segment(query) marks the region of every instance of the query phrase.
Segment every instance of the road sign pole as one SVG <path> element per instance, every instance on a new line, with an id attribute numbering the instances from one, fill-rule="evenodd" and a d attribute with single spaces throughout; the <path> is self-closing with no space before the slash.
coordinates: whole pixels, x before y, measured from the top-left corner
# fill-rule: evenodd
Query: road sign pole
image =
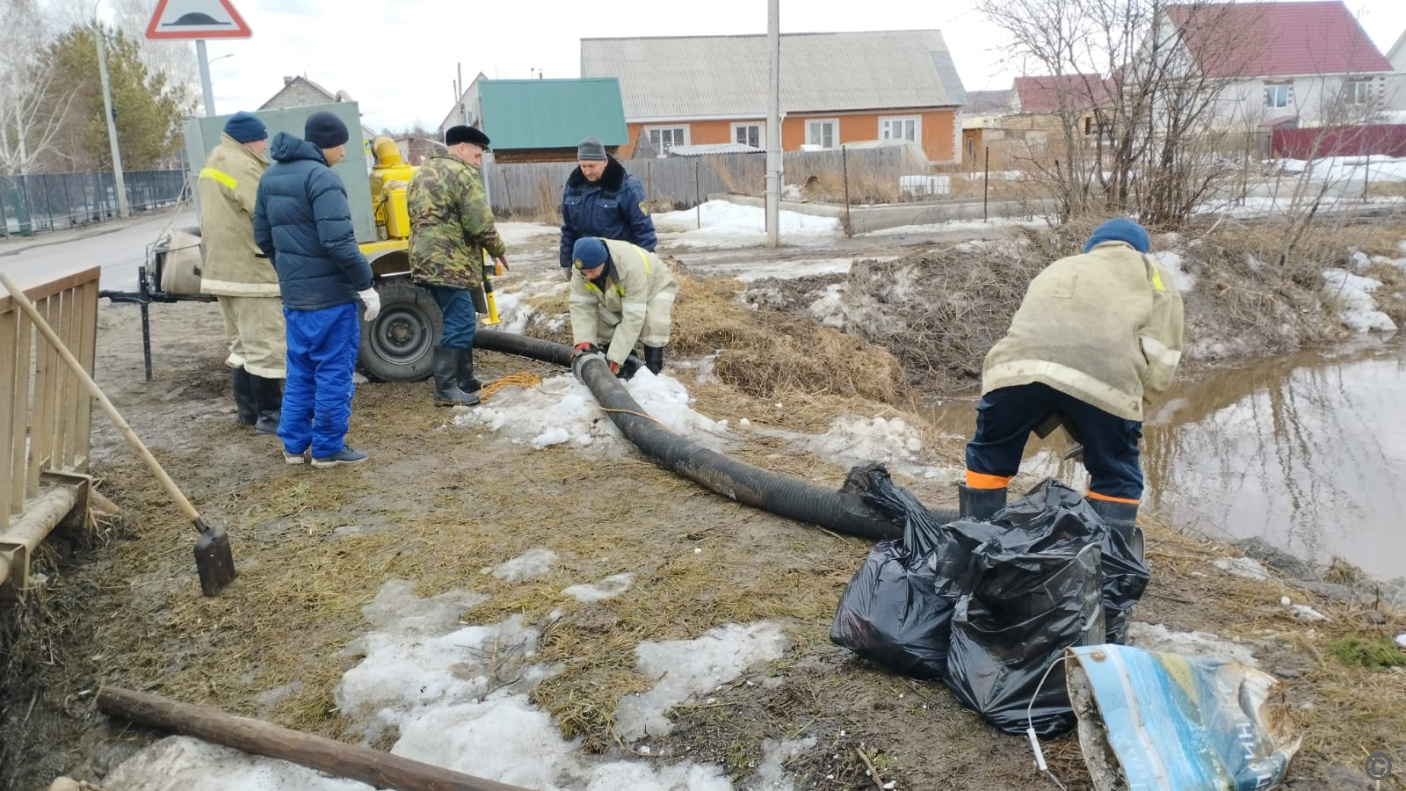
<path id="1" fill-rule="evenodd" d="M 113 163 L 115 197 L 117 202 L 119 216 L 125 218 L 129 216 L 129 210 L 125 188 L 123 169 L 119 144 L 115 122 L 115 114 L 111 95 L 109 77 L 106 65 L 106 55 L 105 28 L 100 25 L 94 27 L 94 36 L 96 44 L 101 86 L 111 155 Z"/>
<path id="2" fill-rule="evenodd" d="M 205 112 L 205 116 L 212 116 L 216 114 L 205 39 L 196 39 L 196 46 Z"/>

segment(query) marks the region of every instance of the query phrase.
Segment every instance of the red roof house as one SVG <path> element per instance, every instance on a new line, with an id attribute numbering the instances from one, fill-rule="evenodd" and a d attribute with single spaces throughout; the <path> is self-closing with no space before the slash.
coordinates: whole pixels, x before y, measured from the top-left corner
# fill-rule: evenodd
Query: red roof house
<path id="1" fill-rule="evenodd" d="M 1203 75 L 1233 81 L 1220 104 L 1221 122 L 1259 124 L 1268 119 L 1296 118 L 1299 125 L 1359 122 L 1382 110 L 1386 97 L 1386 79 L 1393 69 L 1342 0 L 1310 2 L 1227 3 L 1204 5 L 1171 5 L 1166 8 L 1166 22 L 1171 25 L 1172 38 L 1184 46 L 1197 70 Z"/>

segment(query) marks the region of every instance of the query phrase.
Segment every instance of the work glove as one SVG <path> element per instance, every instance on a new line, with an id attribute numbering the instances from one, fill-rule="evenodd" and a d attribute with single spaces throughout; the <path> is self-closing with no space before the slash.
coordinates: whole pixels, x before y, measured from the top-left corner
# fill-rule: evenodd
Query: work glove
<path id="1" fill-rule="evenodd" d="M 381 303 L 379 295 L 374 288 L 358 291 L 358 295 L 365 307 L 363 316 L 365 321 L 370 322 L 375 320 L 379 314 L 381 307 Z"/>
<path id="2" fill-rule="evenodd" d="M 571 358 L 573 364 L 578 357 L 589 354 L 600 354 L 601 350 L 594 344 L 589 342 L 583 342 L 575 345 Z"/>

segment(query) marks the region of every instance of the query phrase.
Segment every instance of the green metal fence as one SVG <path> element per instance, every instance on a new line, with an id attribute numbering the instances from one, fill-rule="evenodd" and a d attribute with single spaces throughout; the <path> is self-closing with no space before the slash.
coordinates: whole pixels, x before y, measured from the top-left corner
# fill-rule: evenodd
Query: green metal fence
<path id="1" fill-rule="evenodd" d="M 114 176 L 112 172 L 77 172 L 0 176 L 0 236 L 23 235 L 74 227 L 118 216 Z M 130 211 L 139 212 L 157 210 L 173 205 L 182 199 L 186 190 L 186 172 L 181 169 L 124 172 L 124 185 Z"/>

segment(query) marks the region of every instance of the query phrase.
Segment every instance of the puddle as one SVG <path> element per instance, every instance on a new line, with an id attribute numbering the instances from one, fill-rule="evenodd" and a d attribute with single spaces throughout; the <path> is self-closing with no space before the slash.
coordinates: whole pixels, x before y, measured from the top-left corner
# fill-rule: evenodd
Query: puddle
<path id="1" fill-rule="evenodd" d="M 1406 339 L 1398 337 L 1386 343 L 1365 342 L 1367 348 L 1287 355 L 1241 367 L 1208 371 L 1178 382 L 1167 401 L 1150 415 L 1145 426 L 1142 462 L 1148 488 L 1144 502 L 1176 523 L 1222 537 L 1243 538 L 1258 536 L 1298 556 L 1323 563 L 1336 554 L 1374 574 L 1390 578 L 1406 575 L 1406 534 L 1399 529 L 1401 514 L 1406 513 Z M 1088 484 L 1081 466 L 1057 458 L 1065 445 L 1061 432 L 1044 441 L 1032 440 L 1025 453 L 1025 471 L 1055 476 L 1080 488 Z M 930 413 L 943 430 L 968 437 L 975 423 L 971 402 L 949 402 Z"/>

